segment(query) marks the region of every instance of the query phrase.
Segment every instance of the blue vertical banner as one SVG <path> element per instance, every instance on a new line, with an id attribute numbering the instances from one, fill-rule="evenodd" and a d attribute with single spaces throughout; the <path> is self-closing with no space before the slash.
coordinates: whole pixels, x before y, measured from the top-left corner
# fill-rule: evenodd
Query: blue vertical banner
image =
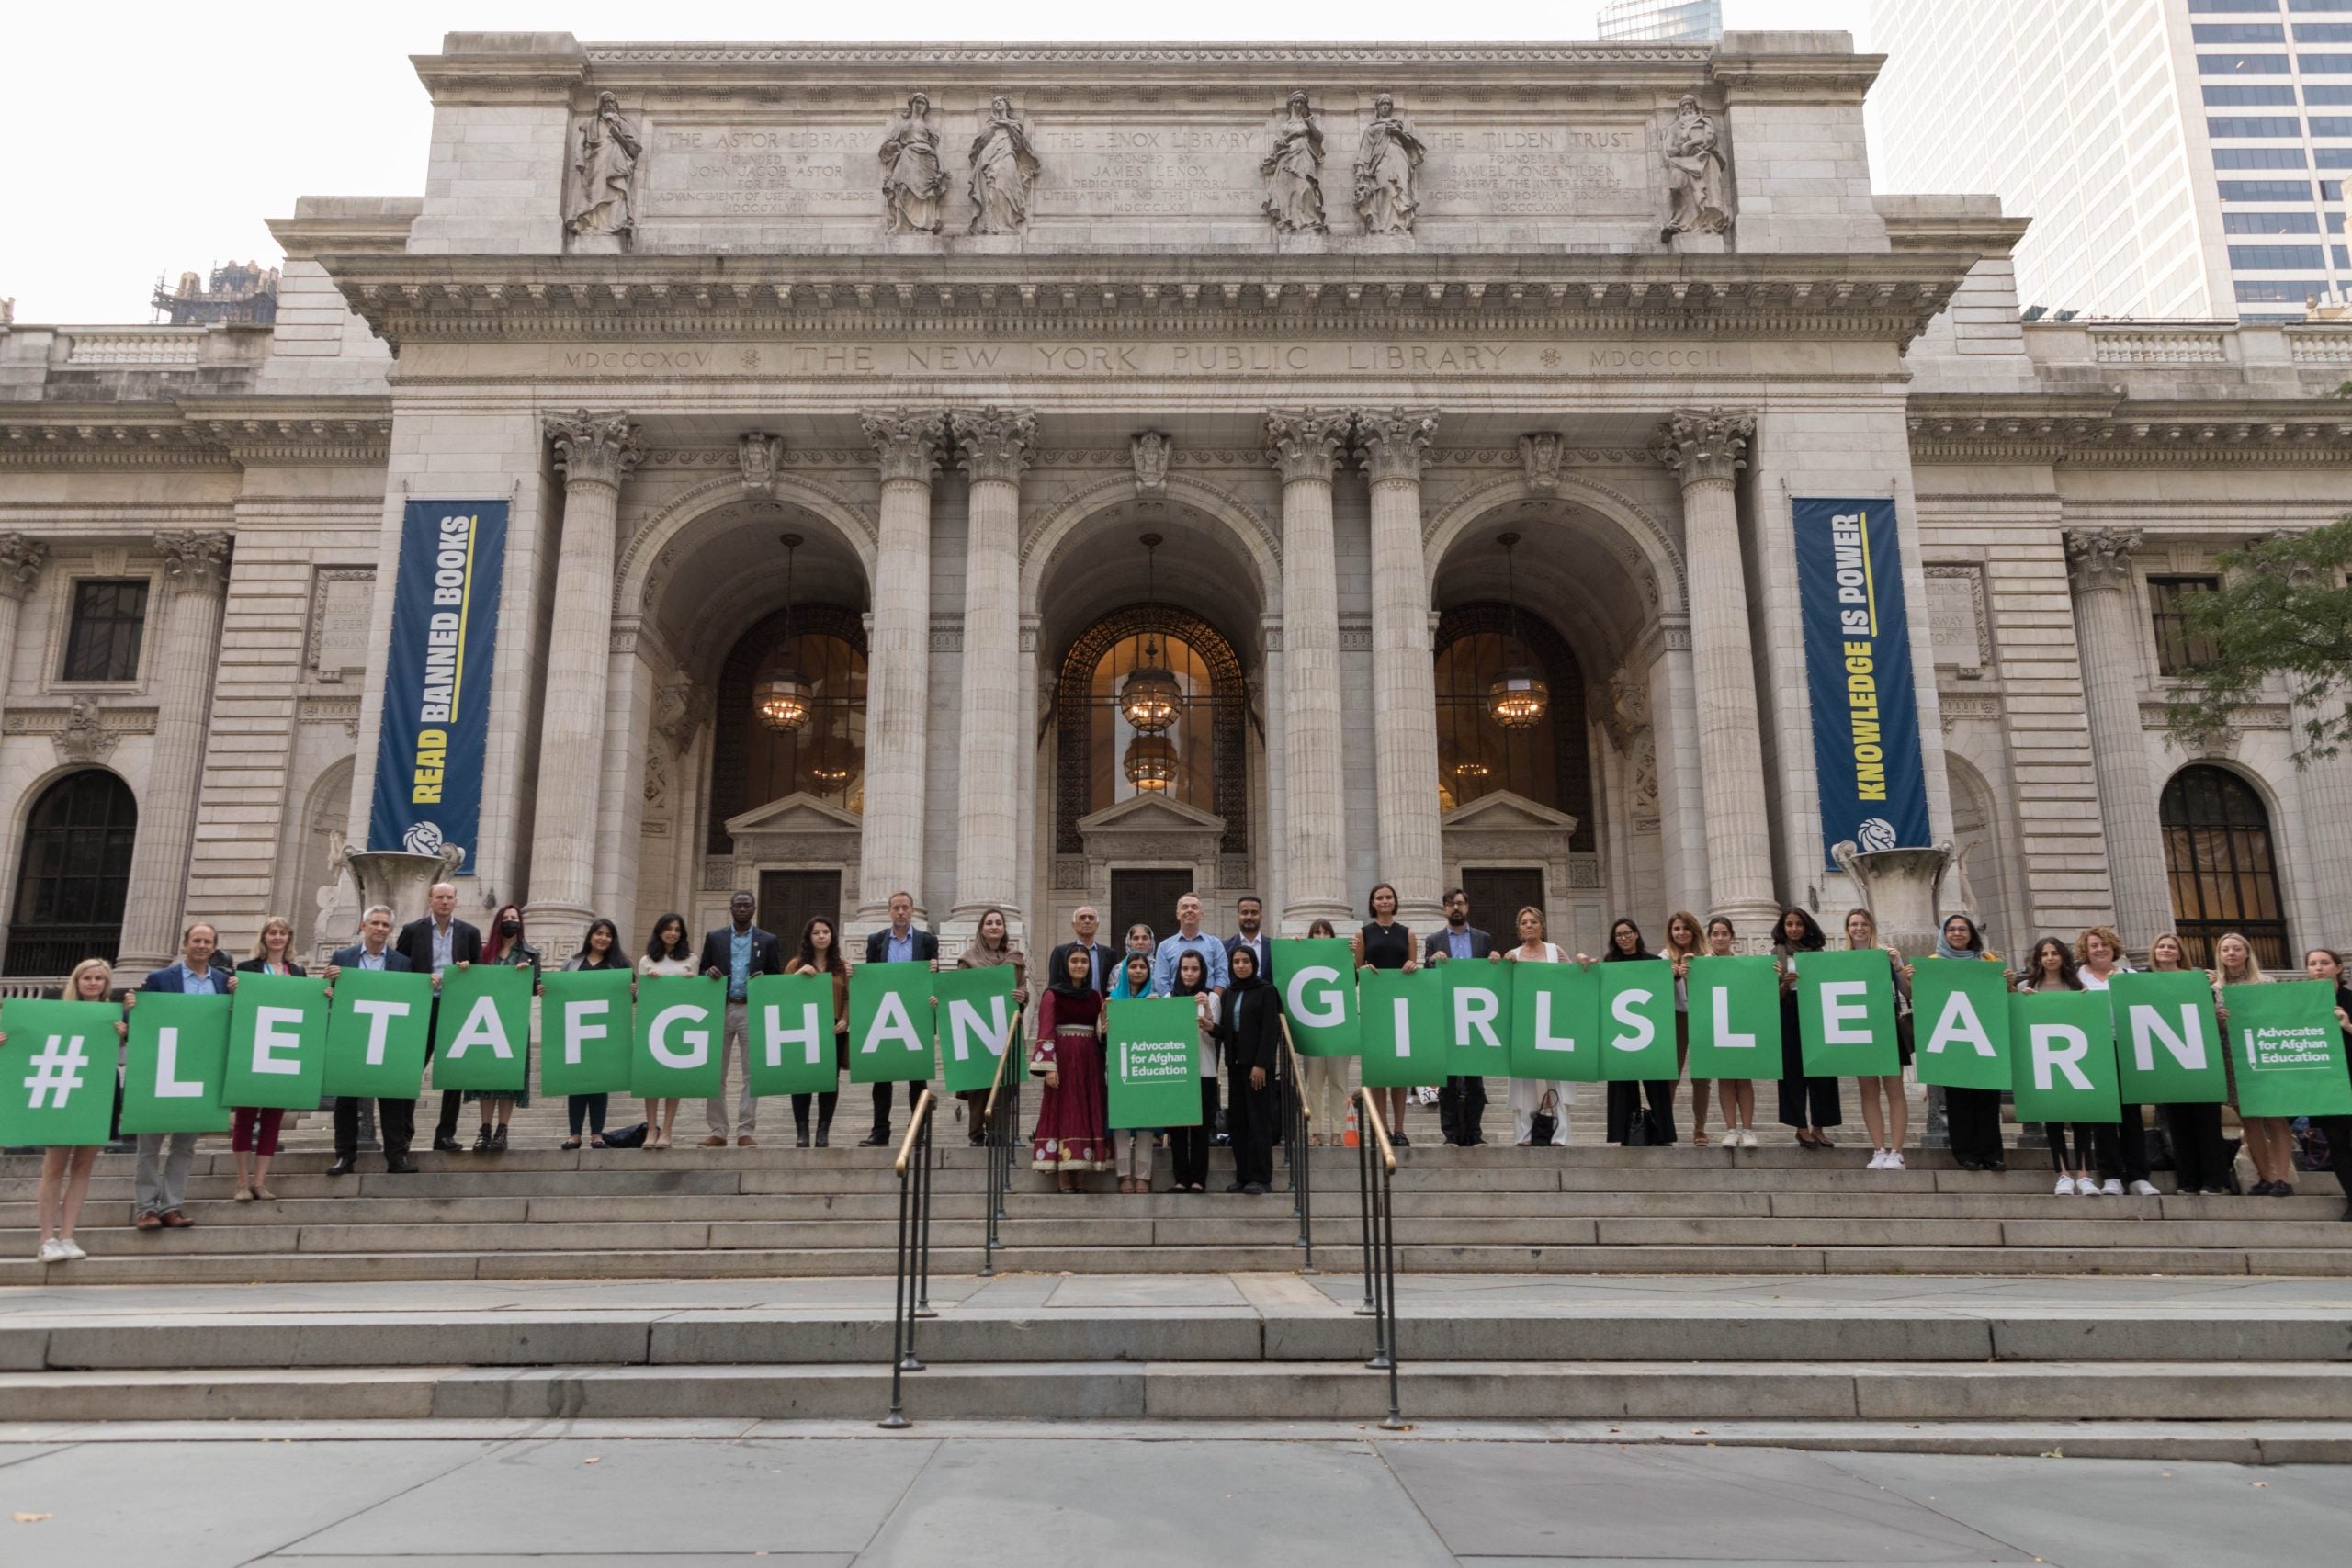
<path id="1" fill-rule="evenodd" d="M 1832 844 L 1850 839 L 1864 852 L 1928 844 L 1930 829 L 1894 506 L 1891 500 L 1797 499 L 1792 502 L 1799 590 L 1823 834 L 1824 866 L 1835 867 L 1827 852 Z"/>
<path id="2" fill-rule="evenodd" d="M 509 520 L 508 502 L 411 502 L 405 505 L 371 807 L 369 848 L 434 853 L 454 842 L 468 852 L 460 874 L 475 871 L 501 581 Z"/>

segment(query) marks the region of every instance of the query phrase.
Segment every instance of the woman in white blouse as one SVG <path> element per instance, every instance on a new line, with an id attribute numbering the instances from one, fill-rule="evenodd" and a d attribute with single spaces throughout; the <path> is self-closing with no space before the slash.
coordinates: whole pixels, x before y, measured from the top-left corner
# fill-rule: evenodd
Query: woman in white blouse
<path id="1" fill-rule="evenodd" d="M 1517 1146 L 1531 1146 L 1534 1141 L 1534 1123 L 1538 1114 L 1548 1115 L 1554 1122 L 1549 1140 L 1552 1146 L 1566 1146 L 1569 1143 L 1567 1111 L 1573 1101 L 1573 1085 L 1565 1081 L 1514 1077 L 1510 1080 L 1509 1102 L 1514 1124 L 1514 1142 Z M 1563 963 L 1562 950 L 1546 940 L 1543 912 L 1532 906 L 1519 909 L 1515 922 L 1520 944 L 1497 956 L 1505 962 Z"/>
<path id="2" fill-rule="evenodd" d="M 637 966 L 639 976 L 691 976 L 695 974 L 695 952 L 689 943 L 684 917 L 673 911 L 659 917 L 645 953 Z M 644 1147 L 650 1149 L 670 1149 L 680 1099 L 646 1099 L 647 1129 Z"/>

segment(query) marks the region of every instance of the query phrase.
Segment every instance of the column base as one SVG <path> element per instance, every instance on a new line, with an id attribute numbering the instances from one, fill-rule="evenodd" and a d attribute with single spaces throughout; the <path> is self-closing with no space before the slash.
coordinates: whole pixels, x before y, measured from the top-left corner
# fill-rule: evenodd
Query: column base
<path id="1" fill-rule="evenodd" d="M 1736 950 L 1743 953 L 1757 954 L 1769 953 L 1778 938 L 1777 925 L 1781 907 L 1770 900 L 1732 900 L 1702 911 L 1702 919 L 1711 919 L 1719 914 L 1732 920 L 1736 934 Z"/>
<path id="2" fill-rule="evenodd" d="M 595 913 L 585 905 L 568 902 L 534 901 L 525 907 L 525 927 L 527 939 L 540 953 L 544 967 L 558 968 L 578 949 Z M 485 940 L 494 933 L 484 931 Z"/>
<path id="3" fill-rule="evenodd" d="M 1027 952 L 1024 945 L 1025 923 L 1020 911 L 1009 903 L 979 903 L 954 906 L 940 930 L 941 960 L 945 963 L 959 954 L 975 938 L 980 919 L 991 908 L 1002 909 L 1006 919 L 1008 945 L 1017 951 Z M 882 917 L 885 924 L 888 919 L 887 909 Z"/>
<path id="4" fill-rule="evenodd" d="M 1343 939 L 1353 935 L 1361 923 L 1348 906 L 1341 902 L 1308 900 L 1296 902 L 1284 906 L 1278 932 L 1284 937 L 1304 936 L 1314 920 L 1320 918 L 1330 920 L 1338 935 Z"/>

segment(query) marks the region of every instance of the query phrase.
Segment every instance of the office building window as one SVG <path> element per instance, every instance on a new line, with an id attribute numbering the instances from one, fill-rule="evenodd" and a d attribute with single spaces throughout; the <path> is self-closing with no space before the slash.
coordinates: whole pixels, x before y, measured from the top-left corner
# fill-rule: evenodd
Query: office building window
<path id="1" fill-rule="evenodd" d="M 2247 44 L 2285 42 L 2285 28 L 2278 23 L 2198 23 L 2192 27 L 2193 41 L 2199 44 Z"/>
<path id="2" fill-rule="evenodd" d="M 2303 102 L 2316 106 L 2352 105 L 2352 86 L 2338 85 L 2309 85 L 2303 90 Z"/>
<path id="3" fill-rule="evenodd" d="M 61 679 L 69 682 L 128 682 L 137 679 L 149 587 L 144 580 L 83 580 L 75 581 Z"/>
<path id="4" fill-rule="evenodd" d="M 2323 147 L 2313 150 L 2313 159 L 2315 166 L 2324 169 L 2340 169 L 2352 168 L 2352 147 Z"/>
<path id="5" fill-rule="evenodd" d="M 2295 40 L 2300 43 L 2352 43 L 2352 23 L 2335 22 L 2311 23 L 2298 21 L 2294 26 Z"/>
<path id="6" fill-rule="evenodd" d="M 2290 85 L 2207 85 L 2202 87 L 2203 103 L 2210 107 L 2246 107 L 2294 105 L 2297 101 L 2295 89 Z"/>
<path id="7" fill-rule="evenodd" d="M 2277 203 L 2283 202 L 2308 202 L 2312 200 L 2312 185 L 2306 181 L 2256 181 L 2222 180 L 2217 182 L 2222 201 Z"/>
<path id="8" fill-rule="evenodd" d="M 2147 581 L 2159 675 L 2176 676 L 2193 666 L 2210 660 L 2216 652 L 2210 639 L 2192 635 L 2187 622 L 2185 601 L 2190 595 L 2216 591 L 2220 585 L 2219 578 L 2208 575 L 2182 576 L 2150 576 Z"/>
<path id="9" fill-rule="evenodd" d="M 2301 147 L 2218 148 L 2212 153 L 2216 169 L 2237 170 L 2301 169 L 2307 166 L 2304 152 Z"/>
<path id="10" fill-rule="evenodd" d="M 2327 117 L 2312 117 L 2309 122 L 2311 134 L 2315 137 L 2334 137 L 2337 136 L 2352 138 L 2352 117 L 2331 116 Z"/>
<path id="11" fill-rule="evenodd" d="M 2269 234 L 2316 234 L 2320 232 L 2318 215 L 2310 211 L 2289 212 L 2251 212 L 2234 211 L 2223 214 L 2225 231 L 2230 234 L 2265 235 Z"/>
<path id="12" fill-rule="evenodd" d="M 2300 69 L 2303 74 L 2352 74 L 2352 53 L 2341 54 L 2305 54 L 2297 57 Z"/>
<path id="13" fill-rule="evenodd" d="M 2283 54 L 2251 54 L 2237 53 L 2225 55 L 2201 54 L 2198 56 L 2199 75 L 2213 76 L 2287 75 L 2289 72 L 2288 57 Z"/>
<path id="14" fill-rule="evenodd" d="M 2301 121 L 2294 116 L 2242 117 L 2217 117 L 2208 116 L 2209 135 L 2217 139 L 2292 138 L 2301 135 Z"/>
<path id="15" fill-rule="evenodd" d="M 2266 271 L 2320 270 L 2325 266 L 2322 247 L 2317 245 L 2260 245 L 2233 244 L 2228 247 L 2232 267 L 2240 269 Z"/>
<path id="16" fill-rule="evenodd" d="M 2316 294 L 2324 291 L 2324 278 L 2303 281 L 2236 281 L 2233 286 L 2235 299 L 2241 303 L 2304 303 Z"/>

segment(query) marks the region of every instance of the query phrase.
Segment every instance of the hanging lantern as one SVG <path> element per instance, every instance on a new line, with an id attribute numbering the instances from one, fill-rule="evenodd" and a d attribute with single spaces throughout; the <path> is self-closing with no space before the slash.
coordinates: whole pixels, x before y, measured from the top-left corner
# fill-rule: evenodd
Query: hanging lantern
<path id="1" fill-rule="evenodd" d="M 1457 781 L 1467 784 L 1482 781 L 1492 775 L 1492 766 L 1482 750 L 1473 750 L 1461 756 L 1452 766 L 1450 771 Z"/>
<path id="2" fill-rule="evenodd" d="M 810 779 L 828 791 L 837 789 L 847 783 L 853 775 L 853 771 L 846 761 L 828 758 L 809 767 Z"/>
<path id="3" fill-rule="evenodd" d="M 1505 730 L 1525 730 L 1537 725 L 1547 712 L 1550 699 L 1547 683 L 1534 670 L 1517 664 L 1507 666 L 1487 689 L 1488 715 Z M 1505 549 L 1510 640 L 1520 644 L 1515 586 L 1515 547 L 1521 536 L 1515 532 L 1506 532 L 1498 538 Z"/>
<path id="4" fill-rule="evenodd" d="M 792 606 L 794 563 L 802 537 L 789 532 L 780 536 L 787 550 L 787 578 L 780 668 L 763 675 L 754 687 L 753 706 L 760 722 L 772 731 L 794 735 L 807 724 L 814 709 L 814 692 L 798 670 L 793 654 L 790 619 Z"/>
<path id="5" fill-rule="evenodd" d="M 1161 665 L 1156 636 L 1147 632 L 1141 664 L 1128 675 L 1120 691 L 1119 706 L 1123 717 L 1137 734 L 1159 736 L 1172 727 L 1181 712 L 1184 694 L 1172 673 Z M 1141 536 L 1148 552 L 1147 611 L 1153 607 L 1156 586 L 1156 549 L 1162 541 L 1160 536 L 1153 532 Z"/>
<path id="6" fill-rule="evenodd" d="M 1170 786 L 1176 774 L 1177 752 L 1174 744 L 1165 735 L 1143 734 L 1136 737 L 1126 748 L 1123 761 L 1125 775 L 1138 791 L 1156 793 L 1166 792 Z"/>

